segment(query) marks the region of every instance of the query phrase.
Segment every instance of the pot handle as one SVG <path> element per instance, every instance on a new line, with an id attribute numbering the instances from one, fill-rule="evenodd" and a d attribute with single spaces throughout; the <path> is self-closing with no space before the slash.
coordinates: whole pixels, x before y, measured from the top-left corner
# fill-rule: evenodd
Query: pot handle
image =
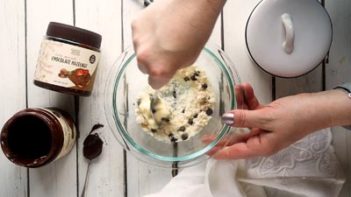
<path id="1" fill-rule="evenodd" d="M 282 46 L 284 50 L 287 54 L 291 54 L 293 52 L 294 48 L 294 39 L 295 39 L 294 27 L 292 19 L 290 15 L 286 13 L 285 13 L 281 15 L 281 19 L 284 29 L 285 36 L 284 40 L 282 44 Z"/>

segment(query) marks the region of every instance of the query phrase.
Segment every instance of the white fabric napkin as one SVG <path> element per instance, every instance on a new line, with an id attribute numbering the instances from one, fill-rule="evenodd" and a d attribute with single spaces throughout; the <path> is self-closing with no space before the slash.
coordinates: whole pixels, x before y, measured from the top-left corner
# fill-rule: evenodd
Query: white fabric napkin
<path id="1" fill-rule="evenodd" d="M 345 181 L 338 161 L 335 155 L 331 142 L 332 137 L 330 129 L 325 129 L 308 136 L 276 154 L 269 157 L 263 157 L 250 160 L 240 160 L 222 161 L 211 159 L 204 163 L 184 169 L 174 178 L 160 191 L 156 193 L 147 195 L 147 197 L 252 197 L 263 197 L 268 196 L 267 191 L 274 190 L 285 197 L 295 197 L 299 196 L 318 197 L 333 197 L 338 195 Z"/>

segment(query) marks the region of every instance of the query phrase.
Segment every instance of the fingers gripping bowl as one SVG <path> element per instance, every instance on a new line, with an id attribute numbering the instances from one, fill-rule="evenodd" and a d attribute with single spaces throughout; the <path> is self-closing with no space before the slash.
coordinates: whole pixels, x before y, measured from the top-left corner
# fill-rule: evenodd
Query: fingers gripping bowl
<path id="1" fill-rule="evenodd" d="M 190 165 L 196 162 L 204 160 L 210 157 L 206 153 L 214 147 L 229 132 L 230 128 L 221 122 L 221 116 L 224 112 L 236 108 L 234 85 L 240 82 L 233 65 L 226 56 L 223 51 L 216 47 L 211 46 L 206 46 L 192 67 L 189 72 L 197 72 L 197 81 L 202 75 L 205 77 L 206 85 L 202 82 L 198 84 L 194 82 L 192 86 L 204 89 L 210 88 L 212 97 L 207 98 L 211 101 L 206 105 L 202 105 L 196 109 L 197 113 L 190 113 L 186 116 L 192 116 L 192 119 L 200 117 L 211 116 L 206 119 L 208 121 L 187 137 L 178 137 L 177 131 L 164 131 L 170 140 L 165 140 L 150 131 L 155 132 L 161 128 L 160 124 L 169 124 L 173 121 L 166 118 L 166 123 L 160 123 L 156 124 L 157 128 L 151 128 L 142 124 L 140 120 L 140 114 L 141 96 L 150 88 L 148 84 L 148 76 L 139 71 L 136 60 L 136 56 L 132 50 L 128 50 L 123 53 L 116 62 L 111 71 L 106 84 L 105 97 L 105 111 L 108 122 L 115 137 L 124 148 L 133 154 L 139 159 L 158 166 L 171 167 L 173 162 L 177 162 L 179 167 Z M 176 125 L 179 131 L 184 132 L 184 126 L 188 129 L 193 128 L 194 122 L 188 120 L 187 124 Z M 179 84 L 175 83 L 177 85 L 172 87 L 174 106 L 180 105 L 180 103 L 176 103 L 177 98 L 174 94 Z M 162 97 L 162 93 L 148 92 L 151 100 L 157 96 Z M 207 136 L 212 136 L 211 142 L 203 141 Z M 190 82 L 185 81 L 184 83 L 188 84 L 192 82 L 190 74 Z M 193 102 L 193 100 L 186 100 L 183 101 Z M 185 78 L 186 76 L 182 76 L 181 79 Z"/>

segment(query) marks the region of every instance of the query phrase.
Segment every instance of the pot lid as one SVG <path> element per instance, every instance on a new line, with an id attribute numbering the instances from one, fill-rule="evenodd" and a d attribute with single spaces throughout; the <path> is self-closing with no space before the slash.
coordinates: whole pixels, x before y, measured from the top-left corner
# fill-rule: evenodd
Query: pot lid
<path id="1" fill-rule="evenodd" d="M 285 77 L 296 77 L 304 74 L 312 70 L 321 62 L 328 52 L 332 41 L 332 27 L 330 17 L 324 8 L 315 0 L 262 0 L 252 12 L 247 22 L 246 29 L 246 44 L 251 57 L 262 69 L 276 76 Z"/>

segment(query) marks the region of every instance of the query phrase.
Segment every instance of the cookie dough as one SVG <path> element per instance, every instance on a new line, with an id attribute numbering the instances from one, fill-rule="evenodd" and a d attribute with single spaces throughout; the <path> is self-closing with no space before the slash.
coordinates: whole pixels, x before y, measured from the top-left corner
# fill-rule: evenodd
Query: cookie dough
<path id="1" fill-rule="evenodd" d="M 154 90 L 149 86 L 143 91 L 137 99 L 136 109 L 137 121 L 146 133 L 150 134 L 157 139 L 166 142 L 175 142 L 187 140 L 189 139 L 201 131 L 208 123 L 213 113 L 215 101 L 215 97 L 211 86 L 206 75 L 206 73 L 195 66 L 191 66 L 178 71 L 167 85 L 158 90 Z"/>

